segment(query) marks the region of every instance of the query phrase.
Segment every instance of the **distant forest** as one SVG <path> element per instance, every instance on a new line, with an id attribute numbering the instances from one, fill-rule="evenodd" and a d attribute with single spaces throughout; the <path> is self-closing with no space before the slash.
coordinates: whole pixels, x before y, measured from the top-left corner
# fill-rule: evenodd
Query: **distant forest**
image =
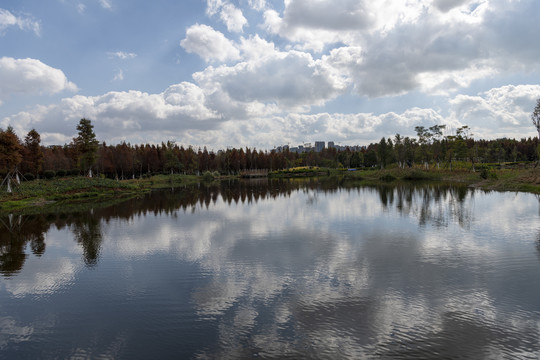
<path id="1" fill-rule="evenodd" d="M 403 137 L 398 134 L 368 145 L 342 148 L 326 148 L 320 152 L 310 151 L 302 153 L 291 152 L 286 148 L 282 150 L 258 150 L 254 148 L 231 148 L 214 152 L 201 147 L 183 146 L 170 141 L 155 144 L 133 145 L 125 142 L 115 145 L 109 145 L 96 139 L 91 121 L 82 118 L 77 127 L 78 135 L 71 143 L 60 146 L 42 146 L 39 133 L 33 128 L 23 140 L 19 139 L 12 128 L 0 129 L 0 174 L 19 172 L 29 181 L 37 177 L 47 177 L 86 174 L 91 170 L 93 174 L 113 178 L 126 179 L 164 173 L 200 174 L 207 171 L 218 172 L 222 174 L 237 174 L 245 170 L 279 170 L 302 166 L 313 166 L 333 168 L 385 168 L 389 166 L 409 167 L 415 166 L 452 169 L 453 164 L 467 162 L 473 169 L 476 164 L 530 161 L 539 161 L 539 138 L 475 140 L 467 126 L 460 127 L 454 135 L 443 135 L 445 125 L 437 125 L 427 128 L 419 126 L 415 128 L 417 137 Z"/>

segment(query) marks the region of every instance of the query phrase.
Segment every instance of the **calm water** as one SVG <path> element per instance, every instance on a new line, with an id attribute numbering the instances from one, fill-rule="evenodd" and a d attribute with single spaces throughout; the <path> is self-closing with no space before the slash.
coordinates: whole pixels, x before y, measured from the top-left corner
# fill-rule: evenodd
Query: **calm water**
<path id="1" fill-rule="evenodd" d="M 540 348 L 540 199 L 532 194 L 486 192 L 442 186 L 359 187 L 338 181 L 300 181 L 268 182 L 264 180 L 163 191 L 111 207 L 36 216 L 2 216 L 0 226 L 0 359 L 74 358 L 78 359 L 285 358 L 509 358 L 538 359 Z"/>

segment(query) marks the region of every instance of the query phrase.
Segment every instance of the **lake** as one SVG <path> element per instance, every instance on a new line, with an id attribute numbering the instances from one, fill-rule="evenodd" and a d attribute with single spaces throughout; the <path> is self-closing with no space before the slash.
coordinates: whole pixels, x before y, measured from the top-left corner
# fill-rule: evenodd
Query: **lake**
<path id="1" fill-rule="evenodd" d="M 355 183 L 331 179 L 235 181 L 166 190 L 110 206 L 98 206 L 38 215 L 5 215 L 0 218 L 0 359 L 68 359 L 303 358 L 383 358 L 406 359 L 433 358 L 508 358 L 537 359 L 540 352 L 540 200 L 533 193 L 489 192 L 440 184 L 362 186 Z"/>

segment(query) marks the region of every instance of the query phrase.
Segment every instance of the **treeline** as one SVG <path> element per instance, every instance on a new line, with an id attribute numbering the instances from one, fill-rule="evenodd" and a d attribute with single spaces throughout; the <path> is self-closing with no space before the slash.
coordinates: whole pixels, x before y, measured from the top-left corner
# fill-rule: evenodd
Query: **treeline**
<path id="1" fill-rule="evenodd" d="M 528 161 L 537 161 L 539 157 L 539 138 L 475 140 L 467 126 L 460 127 L 453 135 L 443 135 L 445 125 L 437 125 L 427 128 L 419 126 L 415 128 L 417 138 L 403 137 L 398 134 L 391 138 L 382 138 L 379 142 L 360 147 L 347 147 L 343 149 L 327 148 L 320 152 L 311 151 L 299 154 L 286 149 L 266 151 L 249 148 L 232 148 L 215 152 L 204 148 L 185 147 L 169 141 L 159 144 L 132 145 L 124 142 L 113 146 L 98 142 L 93 131 L 93 126 L 89 119 L 82 119 L 77 127 L 78 135 L 71 143 L 60 146 L 42 146 L 39 133 L 33 128 L 23 140 L 19 139 L 11 127 L 0 129 L 0 174 L 21 173 L 28 181 L 38 176 L 45 177 L 86 174 L 92 174 L 121 179 L 164 173 L 200 174 L 207 171 L 223 174 L 237 174 L 246 170 L 278 170 L 302 166 L 314 166 L 334 168 L 352 168 L 373 167 L 384 168 L 389 166 L 410 167 L 416 164 L 427 168 L 442 167 L 451 169 L 456 161 L 469 162 L 473 168 L 477 163 L 494 163 Z"/>

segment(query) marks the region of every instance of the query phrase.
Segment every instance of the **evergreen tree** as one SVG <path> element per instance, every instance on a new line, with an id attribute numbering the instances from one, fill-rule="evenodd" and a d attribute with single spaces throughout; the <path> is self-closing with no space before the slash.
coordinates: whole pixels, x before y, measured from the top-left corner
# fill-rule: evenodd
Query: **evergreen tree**
<path id="1" fill-rule="evenodd" d="M 82 118 L 77 126 L 78 133 L 78 137 L 74 139 L 74 144 L 76 148 L 78 157 L 78 164 L 81 171 L 86 172 L 92 168 L 96 161 L 98 148 L 99 143 L 93 130 L 93 126 L 90 120 Z"/>
<path id="2" fill-rule="evenodd" d="M 22 168 L 25 173 L 28 172 L 36 175 L 40 172 L 42 168 L 43 158 L 43 152 L 41 148 L 41 140 L 40 135 L 35 129 L 31 129 L 28 133 L 25 138 L 24 143 L 24 147 L 22 164 Z"/>
<path id="3" fill-rule="evenodd" d="M 386 167 L 387 161 L 389 154 L 389 147 L 387 143 L 385 138 L 384 137 L 380 140 L 378 148 L 378 154 L 380 168 L 383 169 Z"/>

